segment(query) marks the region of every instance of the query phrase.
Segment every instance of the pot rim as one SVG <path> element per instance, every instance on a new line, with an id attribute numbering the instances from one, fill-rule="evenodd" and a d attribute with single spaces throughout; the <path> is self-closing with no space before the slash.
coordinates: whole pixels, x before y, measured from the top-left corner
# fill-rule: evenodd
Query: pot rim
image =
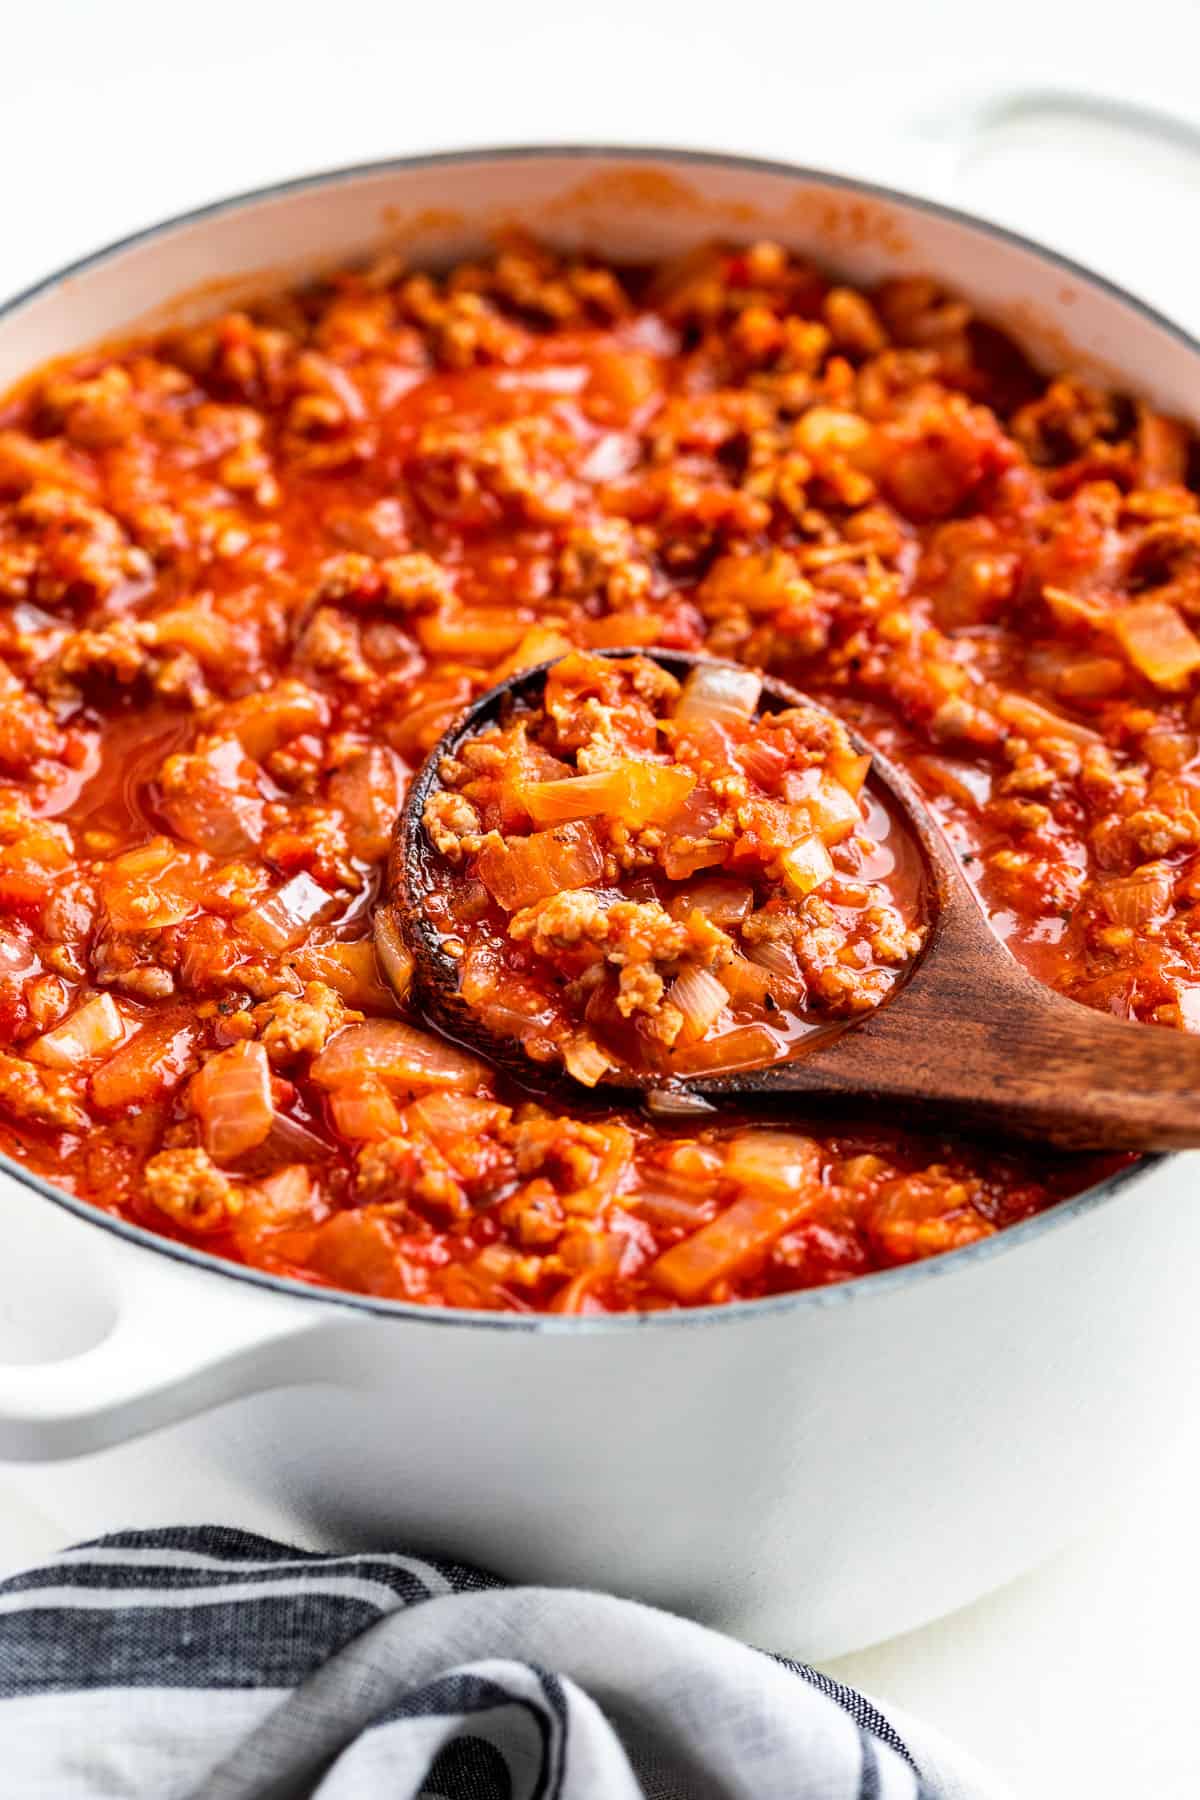
<path id="1" fill-rule="evenodd" d="M 443 1308 L 320 1287 L 221 1258 L 113 1216 L 62 1189 L 0 1151 L 0 1172 L 85 1221 L 141 1248 L 260 1289 L 380 1317 L 443 1326 L 550 1334 L 589 1334 L 741 1323 L 805 1308 L 825 1308 L 885 1294 L 986 1261 L 1087 1214 L 1171 1159 L 1162 1155 L 1146 1156 L 1031 1218 L 962 1248 L 837 1283 L 752 1300 L 650 1313 L 563 1315 Z M 1198 356 L 1200 340 L 1140 297 L 1083 264 L 1016 231 L 956 207 L 867 179 L 777 159 L 691 148 L 580 142 L 489 146 L 427 152 L 345 165 L 261 185 L 185 210 L 120 237 L 47 274 L 0 303 L 0 323 L 55 287 L 162 235 L 273 198 L 392 172 L 475 162 L 513 162 L 538 159 L 655 161 L 683 167 L 724 167 L 812 182 L 915 209 L 1021 249 L 1120 301 Z"/>

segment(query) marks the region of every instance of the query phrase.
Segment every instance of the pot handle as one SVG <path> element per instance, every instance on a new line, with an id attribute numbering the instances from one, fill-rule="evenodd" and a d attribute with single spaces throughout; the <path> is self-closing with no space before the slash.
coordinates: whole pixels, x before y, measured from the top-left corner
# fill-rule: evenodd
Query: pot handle
<path id="1" fill-rule="evenodd" d="M 222 1276 L 122 1242 L 98 1253 L 98 1232 L 28 1192 L 36 1210 L 12 1221 L 15 1254 L 0 1282 L 0 1327 L 10 1341 L 17 1322 L 16 1360 L 0 1360 L 0 1461 L 57 1461 L 105 1448 L 251 1392 L 320 1377 L 327 1363 L 324 1342 L 342 1310 Z M 31 1335 L 40 1348 L 33 1361 L 25 1342 Z"/>
<path id="2" fill-rule="evenodd" d="M 905 120 L 896 138 L 901 157 L 908 156 L 908 181 L 939 199 L 994 219 L 1077 258 L 1144 296 L 1186 324 L 1200 324 L 1190 259 L 1178 253 L 1178 234 L 1162 231 L 1162 218 L 1189 216 L 1200 174 L 1200 126 L 1160 108 L 1086 90 L 1070 90 L 1018 84 L 981 90 L 948 104 L 934 102 Z"/>

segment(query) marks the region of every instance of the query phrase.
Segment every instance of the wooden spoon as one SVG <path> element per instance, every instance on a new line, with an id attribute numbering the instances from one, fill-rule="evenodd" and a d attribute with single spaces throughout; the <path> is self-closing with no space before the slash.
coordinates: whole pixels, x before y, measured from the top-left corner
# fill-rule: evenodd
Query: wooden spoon
<path id="1" fill-rule="evenodd" d="M 1066 1148 L 1143 1151 L 1200 1147 L 1200 1040 L 1166 1028 L 1121 1021 L 1063 998 L 1023 969 L 992 931 L 943 834 L 907 779 L 892 763 L 856 737 L 855 749 L 873 757 L 868 779 L 907 825 L 926 862 L 928 939 L 904 980 L 885 1003 L 785 1060 L 755 1069 L 685 1079 L 623 1068 L 612 1079 L 621 1088 L 672 1089 L 713 1101 L 795 1097 L 810 1112 L 815 1101 L 869 1116 L 883 1111 L 912 1123 L 1036 1139 Z M 545 1070 L 526 1061 L 517 1042 L 493 1037 L 458 996 L 458 970 L 425 910 L 434 855 L 421 820 L 443 756 L 452 755 L 464 739 L 506 718 L 515 706 L 538 706 L 549 664 L 519 673 L 483 695 L 439 741 L 414 779 L 396 827 L 383 906 L 411 948 L 420 995 L 431 1017 L 451 1035 L 482 1050 L 490 1060 L 545 1079 Z M 676 676 L 709 659 L 661 649 L 617 649 L 600 655 L 648 655 Z M 760 705 L 773 709 L 812 702 L 779 680 L 766 676 Z"/>

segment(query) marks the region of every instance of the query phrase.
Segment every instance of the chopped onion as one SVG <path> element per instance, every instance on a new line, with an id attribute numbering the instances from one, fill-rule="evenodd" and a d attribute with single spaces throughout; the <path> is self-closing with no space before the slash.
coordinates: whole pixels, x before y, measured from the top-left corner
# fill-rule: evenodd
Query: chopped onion
<path id="1" fill-rule="evenodd" d="M 862 1153 L 842 1161 L 837 1173 L 837 1185 L 863 1190 L 871 1187 L 878 1178 L 886 1173 L 888 1166 L 884 1159 L 872 1153 Z"/>
<path id="2" fill-rule="evenodd" d="M 654 1226 L 679 1228 L 692 1233 L 705 1224 L 712 1215 L 714 1202 L 711 1196 L 689 1196 L 659 1189 L 652 1185 L 627 1202 L 641 1216 Z"/>
<path id="3" fill-rule="evenodd" d="M 484 917 L 490 904 L 490 897 L 483 882 L 473 879 L 458 880 L 449 896 L 449 906 L 455 923 L 461 926 L 473 923 Z"/>
<path id="4" fill-rule="evenodd" d="M 412 955 L 396 923 L 393 912 L 387 907 L 381 907 L 376 910 L 374 924 L 374 951 L 380 968 L 394 996 L 402 1002 L 407 996 L 411 985 L 414 964 Z"/>
<path id="5" fill-rule="evenodd" d="M 1128 679 L 1128 667 L 1116 658 L 1107 656 L 1083 656 L 1074 658 L 1061 672 L 1057 682 L 1057 690 L 1066 699 L 1094 699 L 1103 698 L 1119 693 L 1126 687 Z"/>
<path id="6" fill-rule="evenodd" d="M 224 617 L 194 605 L 165 612 L 148 620 L 150 640 L 156 645 L 185 649 L 206 669 L 225 669 L 237 654 L 237 639 L 232 627 Z"/>
<path id="7" fill-rule="evenodd" d="M 791 945 L 781 940 L 767 939 L 752 947 L 748 952 L 747 961 L 765 972 L 770 982 L 770 991 L 779 1004 L 795 1006 L 803 1002 L 807 986 L 799 961 Z"/>
<path id="8" fill-rule="evenodd" d="M 769 794 L 777 794 L 782 778 L 790 768 L 790 751 L 784 745 L 763 737 L 751 737 L 748 741 L 738 746 L 737 757 L 744 772 L 750 779 Z"/>
<path id="9" fill-rule="evenodd" d="M 27 1054 L 33 1059 L 57 1070 L 79 1070 L 103 1060 L 122 1044 L 126 1036 L 126 1022 L 110 994 L 93 996 L 63 1022 L 38 1038 L 29 1046 Z"/>
<path id="10" fill-rule="evenodd" d="M 595 483 L 615 481 L 636 465 L 640 451 L 637 439 L 628 433 L 606 432 L 594 443 L 577 471 L 581 479 Z"/>
<path id="11" fill-rule="evenodd" d="M 598 816 L 619 819 L 631 828 L 640 829 L 651 824 L 664 824 L 676 815 L 696 785 L 697 777 L 691 770 L 667 764 L 623 762 L 603 771 L 552 781 L 526 783 L 520 795 L 533 821 L 540 826 Z"/>
<path id="12" fill-rule="evenodd" d="M 829 771 L 832 777 L 854 797 L 859 795 L 871 768 L 872 758 L 870 754 L 845 753 L 833 752 L 829 759 Z"/>
<path id="13" fill-rule="evenodd" d="M 358 1142 L 377 1141 L 402 1133 L 403 1123 L 399 1109 L 380 1082 L 368 1078 L 356 1085 L 336 1088 L 331 1094 L 329 1104 L 335 1130 L 342 1139 Z"/>
<path id="14" fill-rule="evenodd" d="M 489 946 L 473 946 L 460 964 L 459 993 L 464 1002 L 488 1029 L 496 1035 L 524 1040 L 532 1034 L 547 1031 L 559 1017 L 554 1002 L 533 985 L 505 972 L 501 963 Z"/>
<path id="15" fill-rule="evenodd" d="M 238 738 L 227 736 L 207 739 L 204 748 L 166 759 L 160 773 L 158 810 L 177 838 L 219 857 L 241 857 L 256 850 L 265 832 L 265 801 L 260 791 L 261 770 L 245 756 Z"/>
<path id="16" fill-rule="evenodd" d="M 311 1077 L 321 1086 L 332 1089 L 356 1085 L 371 1077 L 383 1082 L 390 1090 L 415 1094 L 439 1087 L 472 1092 L 489 1085 L 489 1073 L 483 1063 L 440 1038 L 436 1038 L 398 1020 L 371 1020 L 347 1025 L 337 1032 L 311 1066 Z"/>
<path id="17" fill-rule="evenodd" d="M 269 952 L 276 953 L 299 943 L 311 925 L 339 910 L 341 903 L 304 871 L 294 876 L 273 894 L 241 916 L 238 922 L 241 929 Z"/>
<path id="18" fill-rule="evenodd" d="M 279 1168 L 259 1184 L 259 1192 L 272 1212 L 274 1224 L 290 1223 L 300 1213 L 307 1211 L 313 1200 L 313 1174 L 306 1163 L 290 1163 L 284 1168 Z"/>
<path id="19" fill-rule="evenodd" d="M 1074 593 L 1069 590 L 1048 583 L 1042 587 L 1042 597 L 1056 624 L 1076 627 L 1082 624 L 1092 629 L 1102 629 L 1108 617 L 1108 608 L 1088 595 Z"/>
<path id="20" fill-rule="evenodd" d="M 674 833 L 684 833 L 692 837 L 704 836 L 723 819 L 724 811 L 723 803 L 708 783 L 702 782 L 696 786 L 671 822 Z"/>
<path id="21" fill-rule="evenodd" d="M 673 1065 L 676 1073 L 683 1075 L 728 1073 L 765 1066 L 779 1059 L 785 1047 L 779 1036 L 763 1023 L 738 1027 L 715 1038 L 690 1047 L 675 1057 Z"/>
<path id="22" fill-rule="evenodd" d="M 91 1100 L 104 1111 L 118 1113 L 158 1099 L 178 1086 L 195 1065 L 195 1047 L 200 1029 L 199 1022 L 186 1016 L 181 1009 L 176 1009 L 153 1021 L 146 1023 L 97 1069 L 90 1082 Z"/>
<path id="23" fill-rule="evenodd" d="M 812 1139 L 799 1134 L 766 1130 L 753 1130 L 737 1134 L 730 1142 L 727 1149 L 724 1172 L 727 1178 L 738 1186 L 789 1193 L 817 1186 L 820 1180 L 820 1158 L 818 1148 Z"/>
<path id="24" fill-rule="evenodd" d="M 570 1041 L 563 1050 L 563 1062 L 568 1072 L 573 1078 L 589 1088 L 594 1086 L 616 1065 L 589 1034 L 581 1033 Z"/>
<path id="25" fill-rule="evenodd" d="M 614 1122 L 594 1128 L 604 1141 L 603 1151 L 594 1156 L 589 1180 L 562 1195 L 563 1210 L 576 1217 L 594 1215 L 612 1198 L 622 1184 L 633 1162 L 635 1143 L 632 1133 L 623 1125 Z"/>
<path id="26" fill-rule="evenodd" d="M 1140 487 L 1155 487 L 1164 485 L 1183 486 L 1186 482 L 1188 460 L 1192 438 L 1187 426 L 1181 422 L 1157 413 L 1141 402 L 1138 409 L 1138 447 L 1140 467 Z"/>
<path id="27" fill-rule="evenodd" d="M 820 837 L 813 836 L 803 839 L 784 854 L 781 860 L 781 867 L 786 883 L 793 893 L 802 898 L 819 887 L 834 874 L 833 864 L 825 844 Z"/>
<path id="28" fill-rule="evenodd" d="M 550 626 L 534 626 L 526 631 L 510 656 L 493 671 L 493 679 L 498 682 L 569 653 L 573 647 L 572 641 L 560 631 Z"/>
<path id="29" fill-rule="evenodd" d="M 108 923 L 115 929 L 142 932 L 163 929 L 182 922 L 196 910 L 195 882 L 202 869 L 202 861 L 162 836 L 108 860 L 100 869 L 100 891 Z"/>
<path id="30" fill-rule="evenodd" d="M 702 1039 L 729 1004 L 729 993 L 719 980 L 707 970 L 696 966 L 685 966 L 670 987 L 669 1000 L 684 1016 L 677 1042 L 681 1045 L 693 1044 Z"/>
<path id="31" fill-rule="evenodd" d="M 258 1230 L 292 1226 L 309 1215 L 313 1199 L 313 1178 L 310 1170 L 305 1163 L 293 1163 L 277 1170 L 257 1183 L 244 1197 L 242 1213 L 237 1225 L 243 1229 L 248 1226 Z"/>
<path id="32" fill-rule="evenodd" d="M 25 941 L 7 930 L 0 928 L 0 980 L 18 983 L 38 972 L 41 965 L 35 952 Z"/>
<path id="33" fill-rule="evenodd" d="M 583 622 L 582 629 L 587 646 L 596 648 L 613 647 L 649 646 L 656 643 L 661 633 L 661 621 L 657 613 L 628 610 L 604 615 Z"/>
<path id="34" fill-rule="evenodd" d="M 390 1013 L 396 1010 L 394 989 L 380 978 L 377 946 L 368 938 L 355 941 L 305 945 L 296 955 L 293 965 L 306 981 L 320 981 L 331 987 L 347 1005 L 361 1011 Z M 385 914 L 382 907 L 376 915 L 376 933 Z"/>
<path id="35" fill-rule="evenodd" d="M 22 635 L 42 635 L 50 631 L 62 629 L 61 621 L 37 606 L 27 601 L 19 601 L 12 606 L 10 616 L 14 630 Z"/>
<path id="36" fill-rule="evenodd" d="M 597 1277 L 597 1271 L 586 1270 L 571 1278 L 555 1295 L 551 1301 L 548 1310 L 553 1314 L 579 1315 L 607 1310 L 592 1291 Z"/>
<path id="37" fill-rule="evenodd" d="M 530 1307 L 509 1282 L 519 1283 L 522 1272 L 522 1261 L 520 1253 L 497 1244 L 490 1244 L 476 1254 L 469 1262 L 461 1264 L 456 1271 L 465 1291 L 464 1298 L 452 1300 L 452 1304 L 468 1305 L 474 1308 L 487 1307 L 508 1311 L 529 1311 Z M 575 1279 L 583 1284 L 592 1278 L 586 1274 Z"/>
<path id="38" fill-rule="evenodd" d="M 604 855 L 593 829 L 585 822 L 571 822 L 501 844 L 486 843 L 478 858 L 477 873 L 490 894 L 507 911 L 515 911 L 561 891 L 582 888 L 597 880 L 604 871 Z"/>
<path id="39" fill-rule="evenodd" d="M 453 1162 L 456 1154 L 478 1147 L 488 1132 L 510 1118 L 511 1110 L 492 1101 L 441 1089 L 424 1095 L 405 1110 L 405 1122 L 411 1128 L 418 1128 L 425 1132 Z"/>
<path id="40" fill-rule="evenodd" d="M 754 892 L 750 884 L 730 878 L 714 877 L 695 884 L 672 899 L 669 910 L 675 919 L 685 919 L 693 909 L 718 926 L 727 926 L 742 921 L 753 908 Z"/>
<path id="41" fill-rule="evenodd" d="M 859 801 L 825 770 L 813 767 L 786 775 L 782 785 L 783 797 L 822 839 L 827 846 L 841 841 L 863 823 Z"/>
<path id="42" fill-rule="evenodd" d="M 494 1036 L 514 1038 L 521 1041 L 547 1031 L 555 1024 L 557 1016 L 554 1006 L 549 1003 L 538 1003 L 523 992 L 515 998 L 522 999 L 523 1005 L 512 1005 L 503 1000 L 488 998 L 470 1003 L 479 1020 Z"/>
<path id="43" fill-rule="evenodd" d="M 559 1254 L 565 1267 L 600 1275 L 612 1275 L 617 1273 L 628 1241 L 624 1235 L 616 1231 L 593 1230 L 583 1232 L 572 1232 L 563 1237 Z"/>
<path id="44" fill-rule="evenodd" d="M 247 756 L 259 762 L 300 734 L 320 729 L 329 719 L 329 705 L 323 696 L 300 680 L 285 678 L 266 690 L 247 695 L 222 707 L 216 716 L 211 729 L 236 736 Z M 166 621 L 161 617 L 154 622 L 159 637 Z"/>
<path id="45" fill-rule="evenodd" d="M 190 1091 L 191 1104 L 200 1121 L 203 1146 L 215 1162 L 228 1162 L 263 1143 L 271 1130 L 275 1117 L 269 1061 L 262 1043 L 242 1042 L 207 1059 L 194 1079 Z"/>
<path id="46" fill-rule="evenodd" d="M 1100 734 L 1090 728 L 1068 719 L 1035 701 L 1016 693 L 1002 693 L 996 700 L 994 710 L 1001 719 L 1022 734 L 1036 740 L 1040 738 L 1059 738 L 1086 744 L 1096 744 L 1102 741 Z"/>
<path id="47" fill-rule="evenodd" d="M 312 1268 L 337 1288 L 385 1296 L 405 1297 L 410 1290 L 407 1268 L 390 1219 L 373 1209 L 355 1208 L 339 1211 L 321 1225 L 314 1235 L 307 1260 Z"/>
<path id="48" fill-rule="evenodd" d="M 802 973 L 794 951 L 788 943 L 781 939 L 767 938 L 753 946 L 748 953 L 748 959 L 764 969 L 791 982 L 801 982 Z"/>
<path id="49" fill-rule="evenodd" d="M 497 659 L 512 651 L 525 634 L 530 621 L 528 613 L 523 616 L 506 607 L 466 607 L 455 602 L 417 618 L 414 629 L 423 648 L 435 655 L 447 655 L 462 659 Z"/>
<path id="50" fill-rule="evenodd" d="M 386 855 L 407 786 L 407 775 L 397 755 L 385 746 L 376 744 L 352 754 L 332 772 L 328 784 L 328 798 L 342 815 L 351 855 L 366 863 L 378 862 Z"/>
<path id="51" fill-rule="evenodd" d="M 749 1002 L 759 1005 L 764 1003 L 769 994 L 773 997 L 777 981 L 770 971 L 740 955 L 735 955 L 721 967 L 718 978 L 733 1002 Z"/>
<path id="52" fill-rule="evenodd" d="M 706 783 L 700 782 L 670 822 L 670 832 L 660 858 L 664 871 L 672 881 L 684 880 L 703 869 L 722 865 L 728 853 L 729 844 L 710 838 L 709 833 L 723 818 L 722 802 Z"/>
<path id="53" fill-rule="evenodd" d="M 673 715 L 677 721 L 690 724 L 702 721 L 741 722 L 753 716 L 761 695 L 762 677 L 750 669 L 702 662 L 689 673 Z"/>
<path id="54" fill-rule="evenodd" d="M 684 880 L 704 869 L 723 866 L 730 848 L 727 843 L 704 837 L 696 838 L 680 834 L 671 838 L 661 855 L 662 868 L 671 881 Z"/>
<path id="55" fill-rule="evenodd" d="M 807 1213 L 819 1191 L 816 1182 L 808 1182 L 783 1192 L 746 1193 L 696 1232 L 658 1257 L 649 1270 L 650 1279 L 677 1299 L 689 1304 L 699 1301 L 717 1282 L 730 1279 L 755 1259 L 765 1254 L 779 1237 Z"/>
<path id="56" fill-rule="evenodd" d="M 1149 599 L 1129 606 L 1113 615 L 1112 629 L 1129 661 L 1154 685 L 1169 690 L 1180 688 L 1200 665 L 1200 642 L 1174 607 L 1166 601 Z"/>
<path id="57" fill-rule="evenodd" d="M 1100 902 L 1111 921 L 1118 926 L 1140 927 L 1165 913 L 1170 904 L 1173 892 L 1173 875 L 1163 864 L 1147 864 L 1128 876 L 1105 879 L 1099 886 L 1098 895 Z"/>
<path id="58" fill-rule="evenodd" d="M 724 1164 L 724 1147 L 698 1139 L 682 1138 L 669 1143 L 657 1164 L 655 1178 L 660 1185 L 668 1185 L 694 1194 L 698 1187 L 714 1188 L 722 1176 Z"/>

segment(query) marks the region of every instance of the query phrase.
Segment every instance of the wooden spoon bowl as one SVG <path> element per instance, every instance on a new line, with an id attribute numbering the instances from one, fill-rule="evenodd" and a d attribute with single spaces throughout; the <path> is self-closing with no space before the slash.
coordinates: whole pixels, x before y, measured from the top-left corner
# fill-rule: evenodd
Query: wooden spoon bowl
<path id="1" fill-rule="evenodd" d="M 904 773 L 851 732 L 856 751 L 872 756 L 868 782 L 919 847 L 925 870 L 926 941 L 895 990 L 881 1006 L 799 1046 L 792 1057 L 759 1068 L 683 1079 L 621 1067 L 610 1084 L 627 1090 L 675 1088 L 710 1101 L 793 1100 L 812 1110 L 885 1114 L 928 1126 L 1037 1139 L 1068 1149 L 1165 1150 L 1200 1146 L 1200 1041 L 1166 1028 L 1117 1020 L 1058 995 L 1022 968 L 992 930 L 947 840 Z M 421 820 L 444 758 L 481 730 L 506 722 L 515 708 L 537 706 L 550 663 L 512 676 L 480 697 L 439 741 L 413 780 L 395 829 L 382 907 L 410 946 L 421 1000 L 433 1021 L 527 1083 L 546 1086 L 546 1072 L 525 1057 L 518 1043 L 489 1032 L 459 995 L 459 971 L 427 909 L 436 857 Z M 598 652 L 606 656 L 648 655 L 676 677 L 715 659 L 670 650 L 621 648 Z M 782 681 L 766 676 L 760 706 L 772 710 L 815 703 Z"/>

